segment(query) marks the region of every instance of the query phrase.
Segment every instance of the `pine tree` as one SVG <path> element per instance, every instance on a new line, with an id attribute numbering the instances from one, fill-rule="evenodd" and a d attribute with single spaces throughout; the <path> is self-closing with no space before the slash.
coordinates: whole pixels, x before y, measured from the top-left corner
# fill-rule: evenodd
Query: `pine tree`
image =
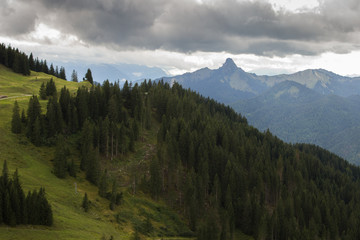
<path id="1" fill-rule="evenodd" d="M 31 54 L 30 52 L 29 61 L 29 66 L 30 70 L 36 71 L 34 70 L 36 70 L 35 67 L 35 62 L 33 56 L 32 52 Z"/>
<path id="2" fill-rule="evenodd" d="M 12 118 L 11 127 L 12 132 L 17 134 L 21 133 L 21 128 L 22 128 L 20 116 L 18 103 L 19 102 L 15 101 L 14 105 Z"/>
<path id="3" fill-rule="evenodd" d="M 78 82 L 78 78 L 77 73 L 74 69 L 71 76 L 71 81 L 74 82 Z"/>
<path id="4" fill-rule="evenodd" d="M 40 117 L 41 113 L 41 106 L 38 100 L 37 96 L 32 96 L 29 101 L 27 113 L 27 137 L 31 139 L 32 143 L 34 139 L 33 135 L 34 130 L 34 126 L 36 119 Z"/>
<path id="5" fill-rule="evenodd" d="M 70 164 L 69 167 L 69 175 L 72 177 L 76 178 L 76 167 L 74 159 L 72 159 Z"/>
<path id="6" fill-rule="evenodd" d="M 90 206 L 88 205 L 90 205 L 88 197 L 86 192 L 85 191 L 84 197 L 82 202 L 82 206 L 85 212 L 88 212 Z"/>
<path id="7" fill-rule="evenodd" d="M 90 154 L 91 150 L 93 147 L 93 126 L 89 120 L 86 120 L 81 131 L 80 142 L 80 153 L 81 159 L 80 166 L 81 170 L 87 170 L 89 165 L 90 158 L 92 157 Z"/>
<path id="8" fill-rule="evenodd" d="M 58 137 L 57 142 L 54 159 L 54 174 L 59 178 L 65 178 L 66 174 L 67 166 L 67 159 L 69 152 L 68 148 L 67 148 L 64 136 L 61 133 Z"/>
<path id="9" fill-rule="evenodd" d="M 83 79 L 87 81 L 92 84 L 93 84 L 93 79 L 92 74 L 90 69 L 88 69 L 86 75 L 85 73 L 85 78 Z"/>
<path id="10" fill-rule="evenodd" d="M 41 71 L 47 74 L 49 73 L 49 68 L 48 68 L 46 60 L 44 60 L 42 64 L 42 68 Z"/>
<path id="11" fill-rule="evenodd" d="M 3 189 L 7 188 L 9 181 L 9 176 L 7 164 L 7 163 L 6 159 L 3 164 L 2 175 L 0 179 L 2 180 L 1 184 L 2 184 Z"/>
<path id="12" fill-rule="evenodd" d="M 93 149 L 91 146 L 89 153 L 88 165 L 86 171 L 86 179 L 95 185 L 97 185 L 99 181 L 100 169 L 100 164 L 99 153 L 98 149 Z"/>
<path id="13" fill-rule="evenodd" d="M 59 79 L 60 78 L 64 80 L 66 80 L 66 76 L 65 69 L 64 67 L 60 67 Z"/>
<path id="14" fill-rule="evenodd" d="M 57 91 L 55 83 L 52 77 L 50 80 L 50 81 L 47 82 L 46 87 L 46 94 L 47 96 L 51 96 L 56 97 L 57 95 Z"/>
<path id="15" fill-rule="evenodd" d="M 49 73 L 51 75 L 55 75 L 55 70 L 53 65 L 52 62 L 50 66 Z"/>
<path id="16" fill-rule="evenodd" d="M 46 89 L 44 81 L 41 86 L 39 91 L 39 95 L 42 100 L 45 100 L 47 98 L 47 94 Z"/>

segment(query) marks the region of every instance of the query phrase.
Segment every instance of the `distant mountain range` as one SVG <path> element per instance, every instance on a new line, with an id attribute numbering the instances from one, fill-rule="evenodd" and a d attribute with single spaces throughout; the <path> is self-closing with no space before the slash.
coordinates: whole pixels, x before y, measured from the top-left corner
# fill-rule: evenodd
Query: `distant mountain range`
<path id="1" fill-rule="evenodd" d="M 341 76 L 323 69 L 307 70 L 291 74 L 285 74 L 273 76 L 259 76 L 255 74 L 246 72 L 237 66 L 232 59 L 227 59 L 221 68 L 212 70 L 204 68 L 194 72 L 172 77 L 164 77 L 163 79 L 171 84 L 176 81 L 185 87 L 193 89 L 204 96 L 208 96 L 231 106 L 237 111 L 241 113 L 248 119 L 249 123 L 262 130 L 268 129 L 283 140 L 290 142 L 303 142 L 316 144 L 333 152 L 358 165 L 360 164 L 360 116 L 360 77 L 349 77 Z"/>
<path id="2" fill-rule="evenodd" d="M 62 66 L 65 67 L 67 80 L 71 80 L 71 75 L 73 70 L 77 71 L 79 81 L 81 81 L 89 67 L 91 69 L 93 78 L 95 82 L 101 83 L 106 80 L 108 80 L 111 82 L 129 80 L 127 81 L 132 81 L 148 79 L 155 79 L 167 75 L 162 69 L 155 67 L 150 67 L 142 65 L 130 64 L 121 63 L 117 64 L 88 64 L 80 62 L 54 62 L 54 65 Z"/>
<path id="3" fill-rule="evenodd" d="M 340 96 L 346 97 L 360 93 L 360 77 L 344 77 L 323 69 L 307 70 L 291 74 L 286 74 L 271 76 L 261 75 L 257 75 L 253 73 L 249 73 L 238 67 L 236 65 L 232 59 L 228 58 L 221 68 L 212 70 L 208 68 L 204 68 L 191 73 L 186 73 L 182 75 L 170 77 L 164 77 L 163 80 L 170 83 L 176 81 L 185 87 L 189 87 L 203 95 L 211 97 L 223 103 L 230 104 L 240 100 L 249 99 L 257 96 L 273 87 L 277 84 L 286 81 L 293 81 L 303 85 L 321 94 L 334 94 Z"/>

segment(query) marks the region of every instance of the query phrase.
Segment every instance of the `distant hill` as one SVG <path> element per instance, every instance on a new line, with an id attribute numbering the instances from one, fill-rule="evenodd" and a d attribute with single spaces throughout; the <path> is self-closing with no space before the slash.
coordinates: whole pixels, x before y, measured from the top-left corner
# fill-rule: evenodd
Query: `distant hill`
<path id="1" fill-rule="evenodd" d="M 236 111 L 243 113 L 250 123 L 261 130 L 269 130 L 282 139 L 288 142 L 299 142 L 316 144 L 329 150 L 343 157 L 356 164 L 360 164 L 360 139 L 356 136 L 360 136 L 360 97 L 352 97 L 346 98 L 335 95 L 326 95 L 320 94 L 298 83 L 290 81 L 285 81 L 276 85 L 272 88 L 264 93 L 254 98 L 248 100 L 240 101 L 232 105 Z"/>

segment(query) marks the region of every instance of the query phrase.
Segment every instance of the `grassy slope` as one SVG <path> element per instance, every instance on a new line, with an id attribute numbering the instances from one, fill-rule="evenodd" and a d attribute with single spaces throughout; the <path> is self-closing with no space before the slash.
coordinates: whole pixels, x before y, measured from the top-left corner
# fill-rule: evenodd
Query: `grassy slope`
<path id="1" fill-rule="evenodd" d="M 2 167 L 4 160 L 8 161 L 9 169 L 11 173 L 18 167 L 22 186 L 26 191 L 45 187 L 47 196 L 52 206 L 54 217 L 54 223 L 53 227 L 33 226 L 19 226 L 12 228 L 0 224 L 0 239 L 99 239 L 104 235 L 108 238 L 111 234 L 117 239 L 129 239 L 132 234 L 134 223 L 144 221 L 146 215 L 149 215 L 157 234 L 161 233 L 166 234 L 187 229 L 181 219 L 164 205 L 153 201 L 143 194 L 131 195 L 126 185 L 123 187 L 124 195 L 124 203 L 114 211 L 108 209 L 109 202 L 97 196 L 97 188 L 84 180 L 84 175 L 79 172 L 77 178 L 58 179 L 51 173 L 52 167 L 51 159 L 55 148 L 45 147 L 34 147 L 25 137 L 13 134 L 10 130 L 10 125 L 12 110 L 15 99 L 19 102 L 20 109 L 27 108 L 29 96 L 25 95 L 38 94 L 39 87 L 43 81 L 49 80 L 51 76 L 41 73 L 32 72 L 30 76 L 17 75 L 0 64 L 0 95 L 5 95 L 10 98 L 0 100 L 0 166 Z M 119 163 L 119 169 L 128 167 L 130 159 L 138 161 L 145 158 L 148 146 L 154 143 L 154 134 L 145 135 L 145 141 L 140 143 L 136 146 L 139 151 L 128 157 L 123 166 Z M 73 83 L 54 78 L 58 91 L 64 85 L 74 92 L 79 86 L 88 83 Z M 91 210 L 87 214 L 80 208 L 84 192 L 87 192 L 92 203 Z M 44 112 L 46 102 L 41 100 Z M 120 224 L 116 222 L 115 214 L 119 214 L 118 220 Z M 77 192 L 75 194 L 74 183 L 77 183 Z"/>

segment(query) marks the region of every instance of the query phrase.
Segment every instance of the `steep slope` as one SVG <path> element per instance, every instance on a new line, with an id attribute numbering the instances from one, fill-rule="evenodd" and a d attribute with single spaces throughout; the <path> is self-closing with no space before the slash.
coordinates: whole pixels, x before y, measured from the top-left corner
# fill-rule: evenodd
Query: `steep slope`
<path id="1" fill-rule="evenodd" d="M 360 152 L 359 146 L 360 142 L 356 136 L 360 133 L 360 114 L 359 99 L 354 97 L 350 99 L 345 98 L 334 95 L 323 95 L 294 82 L 286 81 L 276 85 L 265 93 L 249 100 L 239 102 L 233 105 L 234 109 L 244 114 L 249 121 L 249 123 L 262 130 L 270 129 L 271 132 L 288 142 L 300 142 L 316 144 L 336 153 L 353 163 L 359 164 L 360 160 L 359 156 Z"/>
<path id="2" fill-rule="evenodd" d="M 177 236 L 180 231 L 187 232 L 187 227 L 177 213 L 169 209 L 165 204 L 156 202 L 142 193 L 134 195 L 129 190 L 127 184 L 120 187 L 124 194 L 123 203 L 113 211 L 109 210 L 109 201 L 98 196 L 98 188 L 85 180 L 85 174 L 77 170 L 77 178 L 69 177 L 62 179 L 57 178 L 53 173 L 53 160 L 55 148 L 47 146 L 36 147 L 23 135 L 16 135 L 11 132 L 11 117 L 15 99 L 19 104 L 21 109 L 27 109 L 30 95 L 38 94 L 41 83 L 49 80 L 52 76 L 46 74 L 31 72 L 31 76 L 24 76 L 14 73 L 0 64 L 0 95 L 5 97 L 0 100 L 0 167 L 6 159 L 11 175 L 17 168 L 23 188 L 27 191 L 45 187 L 47 197 L 52 207 L 54 218 L 54 223 L 53 227 L 31 226 L 19 226 L 11 228 L 0 224 L 0 239 L 99 239 L 103 238 L 108 239 L 112 236 L 116 239 L 129 239 L 133 237 L 134 226 L 142 226 L 149 215 L 154 229 L 153 234 L 160 235 L 166 239 L 166 235 Z M 136 151 L 126 156 L 124 163 L 117 167 L 112 167 L 112 171 L 121 171 L 124 179 L 128 178 L 129 168 L 140 162 L 144 163 L 145 156 L 150 154 L 150 146 L 154 145 L 156 133 L 147 131 L 142 137 L 142 142 L 136 144 Z M 66 86 L 74 94 L 78 87 L 83 86 L 90 87 L 89 83 L 74 83 L 55 78 L 54 79 L 59 91 L 62 86 Z M 79 164 L 79 154 L 77 150 L 78 136 L 73 136 L 68 139 L 71 153 L 70 158 L 75 159 L 77 167 Z M 91 202 L 90 210 L 87 214 L 81 207 L 82 200 L 85 192 L 87 193 Z M 40 101 L 42 109 L 46 109 L 46 101 Z M 111 166 L 111 162 L 103 162 Z"/>

